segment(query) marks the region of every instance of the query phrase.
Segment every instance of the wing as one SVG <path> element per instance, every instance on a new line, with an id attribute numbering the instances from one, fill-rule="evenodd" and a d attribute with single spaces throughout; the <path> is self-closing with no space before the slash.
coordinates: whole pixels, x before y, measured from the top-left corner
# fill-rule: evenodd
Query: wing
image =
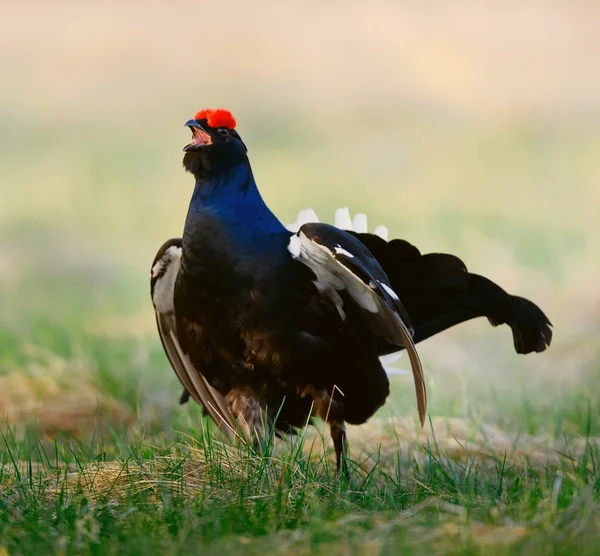
<path id="1" fill-rule="evenodd" d="M 160 248 L 155 258 L 151 272 L 151 293 L 155 312 L 158 331 L 163 347 L 171 365 L 181 383 L 192 398 L 203 407 L 220 429 L 230 438 L 235 434 L 238 428 L 232 416 L 227 403 L 221 394 L 212 387 L 198 369 L 196 369 L 182 349 L 178 339 L 173 302 L 173 294 L 176 276 L 179 270 L 181 254 L 181 239 L 170 239 Z"/>
<path id="2" fill-rule="evenodd" d="M 391 344 L 405 347 L 408 351 L 414 378 L 420 422 L 424 424 L 427 403 L 426 390 L 422 366 L 412 338 L 412 329 L 408 315 L 398 296 L 391 287 L 390 282 L 380 265 L 363 243 L 344 231 L 326 224 L 312 223 L 301 226 L 298 232 L 291 237 L 288 249 L 294 258 L 308 266 L 316 276 L 315 284 L 322 294 L 332 298 L 342 319 L 346 318 L 341 297 L 338 292 L 345 290 L 357 305 L 363 309 L 362 314 L 374 333 L 383 337 Z"/>
<path id="3" fill-rule="evenodd" d="M 392 288 L 401 297 L 412 320 L 415 330 L 414 341 L 419 342 L 453 326 L 477 317 L 486 317 L 493 326 L 508 324 L 512 329 L 515 352 L 522 354 L 544 351 L 552 341 L 552 324 L 540 308 L 529 300 L 511 295 L 489 279 L 469 272 L 463 262 L 453 255 L 435 253 L 422 255 L 418 249 L 404 240 L 393 240 L 389 242 L 373 234 L 349 232 L 362 242 L 379 262 L 391 281 Z"/>

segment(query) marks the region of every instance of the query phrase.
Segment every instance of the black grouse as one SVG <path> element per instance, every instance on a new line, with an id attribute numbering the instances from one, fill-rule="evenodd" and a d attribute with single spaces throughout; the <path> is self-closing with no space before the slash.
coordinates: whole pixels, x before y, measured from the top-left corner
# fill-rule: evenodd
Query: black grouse
<path id="1" fill-rule="evenodd" d="M 183 238 L 168 240 L 159 250 L 151 267 L 151 291 L 159 333 L 166 353 L 184 389 L 183 401 L 190 395 L 226 434 L 262 441 L 272 428 L 279 434 L 298 430 L 317 416 L 329 422 L 339 471 L 347 474 L 345 423 L 362 424 L 383 405 L 389 393 L 389 381 L 379 357 L 406 348 L 411 361 L 421 424 L 426 416 L 426 392 L 422 369 L 414 344 L 454 325 L 476 317 L 486 316 L 492 325 L 509 324 L 517 353 L 542 352 L 552 342 L 551 322 L 533 302 L 509 294 L 488 279 L 468 272 L 461 260 L 449 254 L 421 254 L 417 248 L 402 240 L 387 241 L 375 234 L 344 230 L 319 222 L 304 223 L 296 233 L 288 231 L 265 204 L 255 183 L 245 145 L 235 129 L 236 123 L 230 112 L 220 109 L 201 110 L 185 124 L 192 130 L 193 140 L 184 149 L 183 167 L 195 177 L 195 186 L 184 227 Z"/>

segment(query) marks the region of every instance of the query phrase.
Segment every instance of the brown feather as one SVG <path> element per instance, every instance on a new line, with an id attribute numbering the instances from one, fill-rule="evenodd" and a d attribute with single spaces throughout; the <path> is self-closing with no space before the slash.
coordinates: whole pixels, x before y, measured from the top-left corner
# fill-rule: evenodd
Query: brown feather
<path id="1" fill-rule="evenodd" d="M 408 353 L 412 369 L 416 393 L 419 417 L 421 426 L 424 426 L 425 422 L 427 406 L 427 395 L 423 369 L 415 344 L 413 340 L 412 336 L 398 315 L 394 313 L 398 331 L 402 340 L 402 344 L 406 349 Z"/>
<path id="2" fill-rule="evenodd" d="M 220 430 L 230 439 L 238 435 L 237 426 L 232 416 L 226 401 L 207 381 L 203 375 L 194 367 L 188 357 L 182 350 L 176 336 L 174 316 L 168 314 L 160 313 L 156 311 L 156 318 L 159 334 L 164 348 L 171 365 L 180 381 L 196 402 L 202 405 Z"/>

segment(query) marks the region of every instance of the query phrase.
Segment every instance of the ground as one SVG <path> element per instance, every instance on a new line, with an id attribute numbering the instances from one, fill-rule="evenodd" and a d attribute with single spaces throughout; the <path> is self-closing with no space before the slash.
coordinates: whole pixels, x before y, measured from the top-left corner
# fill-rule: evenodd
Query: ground
<path id="1" fill-rule="evenodd" d="M 168 13 L 139 3 L 97 2 L 11 6 L 0 24 L 0 55 L 4 83 L 0 95 L 0 554 L 59 553 L 349 553 L 595 554 L 600 537 L 600 354 L 595 336 L 600 320 L 597 278 L 600 267 L 600 148 L 597 7 L 592 3 L 569 6 L 561 2 L 486 4 L 461 0 L 451 10 L 441 0 L 422 6 L 382 2 L 340 9 L 316 2 L 303 13 L 258 0 L 223 17 L 222 8 L 176 3 Z M 181 149 L 189 140 L 183 123 L 202 106 L 230 107 L 238 119 L 260 187 L 268 203 L 285 222 L 293 221 L 297 210 L 311 206 L 328 222 L 339 205 L 368 213 L 371 226 L 381 223 L 425 250 L 460 254 L 469 268 L 538 303 L 555 323 L 555 341 L 547 353 L 522 357 L 514 354 L 509 330 L 474 321 L 420 345 L 429 393 L 429 419 L 423 431 L 417 425 L 412 379 L 406 375 L 393 376 L 391 400 L 366 426 L 350 428 L 351 478 L 347 484 L 336 479 L 328 436 L 315 428 L 285 442 L 275 440 L 261 455 L 225 442 L 202 418 L 198 407 L 178 404 L 180 388 L 159 345 L 149 295 L 149 269 L 156 250 L 166 238 L 180 235 L 192 184 L 181 168 Z"/>

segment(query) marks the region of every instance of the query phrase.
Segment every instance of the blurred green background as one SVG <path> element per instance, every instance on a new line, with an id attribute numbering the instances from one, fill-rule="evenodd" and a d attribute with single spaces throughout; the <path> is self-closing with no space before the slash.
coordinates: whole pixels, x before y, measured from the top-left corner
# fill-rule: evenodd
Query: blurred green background
<path id="1" fill-rule="evenodd" d="M 492 330 L 485 321 L 471 322 L 421 345 L 435 414 L 475 415 L 503 421 L 503 400 L 527 400 L 535 394 L 538 408 L 569 392 L 578 392 L 598 367 L 596 333 L 599 327 L 600 208 L 600 5 L 596 2 L 529 1 L 327 2 L 121 2 L 3 2 L 0 24 L 0 370 L 3 380 L 0 409 L 11 421 L 42 419 L 41 408 L 83 399 L 81 380 L 110 399 L 106 411 L 126 401 L 136 423 L 175 410 L 179 387 L 160 350 L 149 294 L 149 267 L 162 241 L 180 234 L 194 180 L 181 169 L 182 148 L 190 139 L 183 123 L 202 107 L 225 107 L 234 112 L 264 198 L 283 222 L 292 222 L 298 209 L 313 207 L 322 219 L 332 221 L 334 208 L 347 205 L 354 212 L 367 212 L 371 226 L 385 223 L 393 236 L 408 239 L 424 251 L 448 251 L 461 256 L 471 270 L 489 276 L 506 289 L 540 303 L 555 325 L 555 343 L 546 354 L 521 357 L 514 354 L 509 329 Z M 411 378 L 394 378 L 395 412 L 414 415 Z M 25 387 L 16 377 L 32 378 Z M 97 410 L 93 392 L 88 403 Z M 490 410 L 489 400 L 502 400 Z"/>

